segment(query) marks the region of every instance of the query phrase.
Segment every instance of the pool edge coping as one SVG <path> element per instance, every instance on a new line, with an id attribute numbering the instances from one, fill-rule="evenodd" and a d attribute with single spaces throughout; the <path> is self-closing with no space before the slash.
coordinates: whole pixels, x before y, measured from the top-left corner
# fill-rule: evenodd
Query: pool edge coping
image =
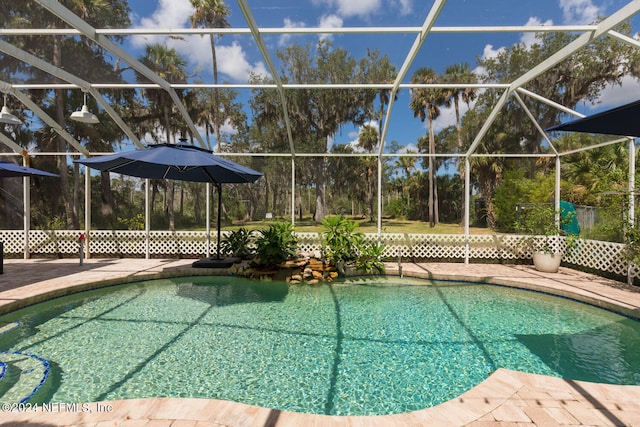
<path id="1" fill-rule="evenodd" d="M 115 404 L 127 406 L 138 404 L 148 408 L 142 412 L 151 419 L 159 415 L 148 412 L 158 408 L 158 402 L 180 402 L 177 406 L 184 409 L 179 417 L 170 419 L 193 419 L 188 413 L 188 401 L 199 400 L 207 402 L 216 402 L 226 408 L 222 414 L 213 414 L 209 421 L 224 422 L 219 416 L 226 414 L 242 418 L 227 425 L 236 426 L 253 426 L 258 420 L 247 414 L 260 414 L 278 412 L 277 425 L 294 425 L 303 419 L 313 423 L 351 425 L 367 425 L 366 420 L 384 423 L 388 421 L 390 425 L 421 425 L 427 421 L 431 426 L 449 420 L 444 425 L 450 425 L 453 417 L 456 425 L 464 425 L 478 420 L 505 403 L 527 382 L 554 384 L 565 384 L 568 380 L 500 368 L 479 384 L 455 398 L 436 406 L 406 413 L 374 416 L 337 416 L 279 411 L 235 402 L 206 399 L 155 398 L 111 401 Z M 229 270 L 204 269 L 185 266 L 177 266 L 150 273 L 145 272 L 67 285 L 58 284 L 54 289 L 46 289 L 25 298 L 4 299 L 0 291 L 0 315 L 17 309 L 51 299 L 80 292 L 133 282 L 186 276 L 231 275 Z M 638 310 L 599 299 L 595 293 L 591 295 L 563 290 L 546 285 L 535 285 L 522 280 L 493 276 L 420 272 L 407 272 L 401 276 L 410 278 L 459 281 L 505 286 L 540 292 L 573 299 L 616 312 L 636 319 L 640 317 Z M 595 386 L 633 389 L 640 397 L 640 386 L 606 385 L 595 383 L 586 383 Z M 131 413 L 124 414 L 115 411 L 110 419 L 134 419 Z M 401 277 L 398 272 L 388 268 L 386 276 Z M 32 292 L 37 284 L 25 285 Z"/>

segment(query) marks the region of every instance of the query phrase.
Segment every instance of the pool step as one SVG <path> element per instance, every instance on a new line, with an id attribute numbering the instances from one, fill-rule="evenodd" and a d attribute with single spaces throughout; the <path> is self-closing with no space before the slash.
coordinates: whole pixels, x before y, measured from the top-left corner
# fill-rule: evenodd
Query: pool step
<path id="1" fill-rule="evenodd" d="M 38 356 L 25 353 L 0 351 L 0 402 L 5 403 L 25 403 L 35 394 L 46 381 L 50 371 L 50 365 L 48 361 Z"/>
<path id="2" fill-rule="evenodd" d="M 8 332 L 20 326 L 21 325 L 20 322 L 13 322 L 11 323 L 10 323 L 0 326 L 0 335 L 4 333 Z"/>

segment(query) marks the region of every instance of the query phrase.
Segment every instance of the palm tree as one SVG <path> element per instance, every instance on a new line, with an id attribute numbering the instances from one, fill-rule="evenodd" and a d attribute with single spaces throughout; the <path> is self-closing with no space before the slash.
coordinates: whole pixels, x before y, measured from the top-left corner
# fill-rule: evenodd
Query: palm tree
<path id="1" fill-rule="evenodd" d="M 186 82 L 186 71 L 185 73 L 186 61 L 178 53 L 175 49 L 159 44 L 146 45 L 144 54 L 140 59 L 141 62 L 152 70 L 160 77 L 172 83 L 182 83 Z M 162 126 L 165 132 L 166 142 L 171 143 L 172 124 L 171 122 L 173 101 L 170 95 L 166 91 L 157 89 L 146 89 L 143 93 L 150 103 L 158 108 L 162 119 Z M 168 189 L 167 194 L 167 204 L 169 219 L 169 230 L 175 231 L 174 188 L 173 182 L 167 185 Z"/>
<path id="2" fill-rule="evenodd" d="M 428 147 L 429 159 L 428 163 L 429 175 L 429 221 L 432 228 L 438 223 L 437 193 L 435 181 L 435 160 L 433 156 L 435 153 L 435 136 L 433 128 L 433 122 L 440 114 L 440 110 L 439 106 L 442 105 L 445 98 L 444 93 L 440 90 L 428 88 L 412 88 L 410 105 L 415 117 L 419 117 L 423 121 L 428 120 L 428 128 L 429 142 Z M 411 79 L 411 84 L 433 84 L 438 81 L 438 77 L 434 70 L 426 67 L 422 67 L 415 72 Z"/>
<path id="3" fill-rule="evenodd" d="M 477 95 L 477 90 L 471 87 L 463 88 L 449 88 L 446 96 L 448 103 L 453 101 L 456 118 L 458 153 L 462 153 L 462 143 L 461 120 L 459 104 L 460 100 L 466 103 L 468 108 L 470 103 L 476 99 Z M 477 77 L 469 68 L 468 63 L 456 64 L 446 67 L 443 79 L 446 83 L 468 83 L 472 84 L 477 83 Z M 461 180 L 464 180 L 464 167 L 459 167 Z M 465 194 L 463 193 L 461 206 L 465 206 Z M 463 213 L 463 223 L 467 218 L 466 213 Z"/>
<path id="4" fill-rule="evenodd" d="M 230 10 L 222 0 L 190 0 L 191 4 L 195 9 L 193 14 L 190 19 L 192 27 L 202 26 L 208 28 L 229 28 L 230 24 L 228 23 L 227 18 L 230 14 Z M 218 88 L 214 87 L 213 121 L 216 133 L 217 145 L 217 152 L 221 152 L 220 126 L 219 113 L 220 105 L 219 101 Z M 215 35 L 209 33 L 212 58 L 214 85 L 218 85 L 218 77 L 217 60 L 215 48 Z"/>

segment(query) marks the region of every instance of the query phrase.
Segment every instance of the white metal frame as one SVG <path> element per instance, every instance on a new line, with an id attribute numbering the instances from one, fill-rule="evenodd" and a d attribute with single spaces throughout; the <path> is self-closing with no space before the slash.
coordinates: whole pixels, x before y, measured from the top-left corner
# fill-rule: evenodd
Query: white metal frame
<path id="1" fill-rule="evenodd" d="M 496 119 L 508 99 L 512 96 L 522 105 L 542 136 L 549 144 L 553 152 L 545 155 L 556 159 L 556 208 L 559 204 L 560 157 L 580 151 L 558 152 L 544 131 L 526 108 L 521 95 L 527 96 L 577 117 L 584 117 L 580 113 L 527 90 L 522 86 L 564 60 L 600 36 L 607 35 L 639 48 L 640 42 L 615 31 L 615 26 L 640 12 L 640 0 L 632 0 L 597 25 L 473 26 L 436 26 L 437 20 L 446 4 L 446 0 L 435 0 L 422 25 L 418 27 L 366 27 L 262 28 L 258 26 L 247 0 L 236 0 L 247 24 L 247 28 L 185 28 L 117 29 L 94 28 L 55 0 L 35 0 L 35 2 L 68 24 L 70 29 L 16 29 L 6 28 L 0 29 L 0 36 L 39 35 L 76 35 L 86 37 L 148 78 L 152 84 L 109 84 L 86 81 L 36 57 L 0 39 L 0 51 L 46 72 L 68 83 L 46 84 L 23 84 L 0 81 L 0 90 L 14 96 L 68 142 L 77 152 L 64 154 L 92 155 L 57 123 L 29 98 L 27 93 L 30 89 L 47 88 L 81 89 L 91 94 L 134 144 L 141 147 L 142 143 L 102 96 L 99 90 L 113 88 L 161 88 L 170 95 L 176 107 L 201 146 L 205 144 L 192 119 L 177 95 L 176 89 L 218 88 L 276 88 L 282 104 L 290 152 L 282 153 L 259 153 L 260 156 L 291 157 L 292 222 L 295 222 L 295 157 L 323 157 L 337 155 L 324 153 L 296 153 L 286 103 L 285 91 L 303 88 L 366 88 L 387 89 L 391 91 L 390 101 L 381 131 L 381 143 L 377 154 L 353 154 L 364 156 L 376 156 L 378 160 L 378 237 L 381 233 L 382 198 L 381 191 L 381 167 L 383 157 L 397 157 L 397 153 L 384 153 L 394 105 L 395 94 L 401 89 L 424 87 L 440 88 L 449 87 L 473 87 L 501 90 L 502 95 L 466 153 L 438 153 L 433 156 L 460 157 L 464 160 L 465 175 L 464 232 L 466 244 L 466 263 L 469 259 L 469 223 L 470 173 L 469 158 L 493 154 L 476 154 L 476 149 Z M 422 45 L 431 34 L 478 33 L 533 32 L 580 32 L 580 36 L 557 52 L 509 84 L 492 84 L 420 85 L 403 83 Z M 273 58 L 273 54 L 262 38 L 269 34 L 414 34 L 415 38 L 393 83 L 316 85 L 308 84 L 285 84 L 280 79 Z M 120 46 L 109 39 L 108 35 L 183 35 L 188 34 L 246 34 L 252 36 L 274 80 L 273 84 L 258 85 L 244 84 L 171 84 L 157 75 Z M 605 143 L 612 144 L 629 140 L 630 204 L 630 219 L 633 215 L 635 171 L 633 139 L 623 138 Z M 27 162 L 30 154 L 0 133 L 0 141 Z M 251 153 L 224 153 L 230 156 L 251 156 Z M 513 157 L 539 157 L 538 153 Z M 37 153 L 41 155 L 61 155 L 61 153 Z M 25 233 L 29 229 L 25 213 Z M 421 152 L 415 157 L 428 157 Z M 88 179 L 85 190 L 90 193 Z M 147 237 L 149 229 L 147 205 Z M 25 189 L 25 207 L 28 195 Z"/>

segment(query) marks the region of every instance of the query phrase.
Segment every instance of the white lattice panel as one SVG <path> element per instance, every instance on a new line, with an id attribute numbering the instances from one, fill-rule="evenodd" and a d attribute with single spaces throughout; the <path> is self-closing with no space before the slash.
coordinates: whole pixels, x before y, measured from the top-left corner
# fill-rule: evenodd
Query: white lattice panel
<path id="1" fill-rule="evenodd" d="M 295 234 L 297 238 L 299 251 L 305 253 L 309 253 L 320 252 L 322 248 L 322 240 L 321 233 L 315 232 L 300 232 Z"/>
<path id="2" fill-rule="evenodd" d="M 79 246 L 78 241 L 81 231 L 69 230 L 31 230 L 29 236 L 30 254 L 47 256 L 45 255 L 64 256 L 74 254 L 78 254 L 79 250 Z"/>
<path id="3" fill-rule="evenodd" d="M 128 231 L 124 230 L 104 231 L 97 231 L 91 230 L 89 239 L 90 245 L 90 251 L 93 256 L 110 256 L 125 257 L 138 256 L 145 257 L 146 240 L 144 231 Z"/>
<path id="4" fill-rule="evenodd" d="M 0 239 L 3 243 L 3 252 L 6 254 L 22 254 L 24 250 L 24 231 L 20 230 L 8 230 L 0 232 Z"/>
<path id="5" fill-rule="evenodd" d="M 460 262 L 465 259 L 466 244 L 464 235 L 445 235 L 382 233 L 379 241 L 385 246 L 384 257 L 395 261 L 400 254 L 403 261 L 422 261 L 439 260 Z M 624 244 L 590 240 L 578 240 L 577 244 L 567 249 L 563 262 L 596 271 L 626 277 L 629 267 L 624 255 Z M 154 257 L 203 257 L 207 252 L 207 237 L 205 231 L 151 231 L 149 241 L 150 255 Z M 142 231 L 125 231 L 91 230 L 89 238 L 91 257 L 144 257 L 146 253 L 146 233 Z M 471 260 L 495 262 L 531 258 L 531 254 L 522 243 L 525 236 L 509 235 L 487 235 L 469 235 L 469 256 Z M 72 257 L 78 255 L 80 230 L 30 230 L 29 235 L 29 253 L 33 256 L 55 256 Z M 20 230 L 0 230 L 0 239 L 3 243 L 5 256 L 22 256 L 24 245 L 24 232 Z M 321 233 L 315 232 L 296 233 L 300 250 L 307 253 L 321 251 Z M 216 231 L 212 230 L 211 236 L 210 254 L 216 254 Z M 378 243 L 378 236 L 375 232 L 364 235 L 367 243 Z M 631 277 L 640 278 L 640 266 L 630 265 Z M 560 249 L 565 249 L 565 239 L 554 239 L 553 245 Z M 223 239 L 230 232 L 222 232 Z"/>
<path id="6" fill-rule="evenodd" d="M 627 275 L 628 263 L 624 256 L 624 244 L 591 240 L 585 240 L 579 239 L 575 245 L 569 247 L 565 254 L 564 261 L 573 264 L 597 270 L 600 270 L 620 275 Z"/>

